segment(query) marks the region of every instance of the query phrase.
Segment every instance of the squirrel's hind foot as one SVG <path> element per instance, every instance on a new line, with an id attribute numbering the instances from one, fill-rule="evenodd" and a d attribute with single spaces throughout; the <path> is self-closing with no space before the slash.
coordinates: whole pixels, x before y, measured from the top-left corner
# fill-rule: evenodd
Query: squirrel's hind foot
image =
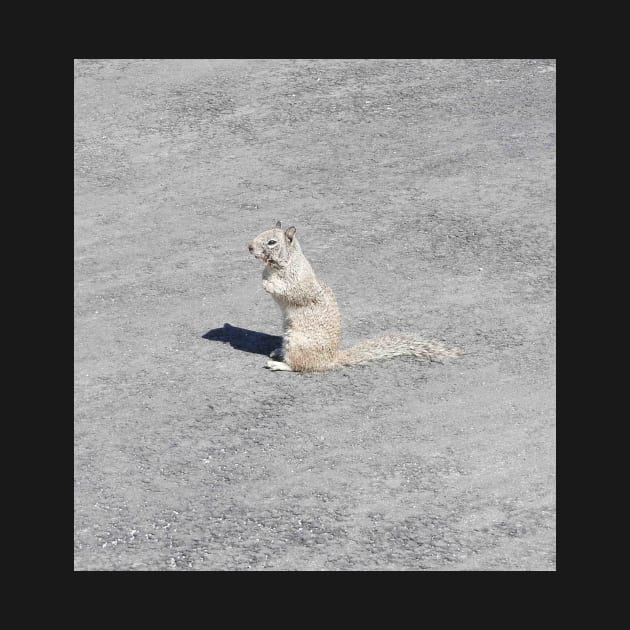
<path id="1" fill-rule="evenodd" d="M 273 371 L 292 371 L 291 367 L 285 363 L 280 361 L 269 360 L 266 365 L 266 369 L 267 368 Z"/>

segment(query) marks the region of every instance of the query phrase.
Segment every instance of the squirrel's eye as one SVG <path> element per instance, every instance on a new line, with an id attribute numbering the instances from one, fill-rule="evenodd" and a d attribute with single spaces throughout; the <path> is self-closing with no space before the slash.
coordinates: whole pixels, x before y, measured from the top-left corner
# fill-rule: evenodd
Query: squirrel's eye
<path id="1" fill-rule="evenodd" d="M 277 241 L 272 239 L 267 242 L 268 245 L 274 245 L 278 242 Z"/>

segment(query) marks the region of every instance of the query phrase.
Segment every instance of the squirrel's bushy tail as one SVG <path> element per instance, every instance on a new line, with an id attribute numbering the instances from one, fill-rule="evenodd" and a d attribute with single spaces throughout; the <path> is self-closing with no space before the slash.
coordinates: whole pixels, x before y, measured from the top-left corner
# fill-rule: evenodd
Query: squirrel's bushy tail
<path id="1" fill-rule="evenodd" d="M 455 358 L 461 356 L 462 352 L 455 348 L 448 348 L 439 341 L 421 338 L 409 335 L 395 334 L 389 334 L 361 342 L 350 348 L 338 351 L 335 363 L 340 366 L 346 366 L 364 363 L 369 361 L 387 359 L 399 356 L 413 356 L 430 360 L 439 360 L 445 358 Z"/>

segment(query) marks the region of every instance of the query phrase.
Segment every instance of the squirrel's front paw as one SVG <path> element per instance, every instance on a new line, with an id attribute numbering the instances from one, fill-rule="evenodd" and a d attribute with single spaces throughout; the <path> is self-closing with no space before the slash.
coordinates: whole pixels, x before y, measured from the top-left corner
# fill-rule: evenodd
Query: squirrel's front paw
<path id="1" fill-rule="evenodd" d="M 271 359 L 282 359 L 283 357 L 282 347 L 279 347 L 271 352 L 269 356 L 270 356 Z"/>
<path id="2" fill-rule="evenodd" d="M 269 293 L 273 293 L 274 292 L 273 288 L 274 289 L 272 281 L 268 280 L 262 280 L 262 285 L 265 291 Z"/>

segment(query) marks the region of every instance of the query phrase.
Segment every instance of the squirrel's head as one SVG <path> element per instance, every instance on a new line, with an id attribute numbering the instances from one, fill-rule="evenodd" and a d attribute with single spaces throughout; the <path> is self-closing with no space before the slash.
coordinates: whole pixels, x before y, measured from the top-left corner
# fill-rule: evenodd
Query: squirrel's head
<path id="1" fill-rule="evenodd" d="M 282 268 L 287 266 L 292 252 L 298 247 L 296 236 L 296 228 L 292 226 L 284 230 L 281 227 L 281 222 L 277 221 L 275 228 L 265 231 L 258 235 L 248 245 L 248 249 L 254 256 L 265 264 L 273 267 Z"/>

